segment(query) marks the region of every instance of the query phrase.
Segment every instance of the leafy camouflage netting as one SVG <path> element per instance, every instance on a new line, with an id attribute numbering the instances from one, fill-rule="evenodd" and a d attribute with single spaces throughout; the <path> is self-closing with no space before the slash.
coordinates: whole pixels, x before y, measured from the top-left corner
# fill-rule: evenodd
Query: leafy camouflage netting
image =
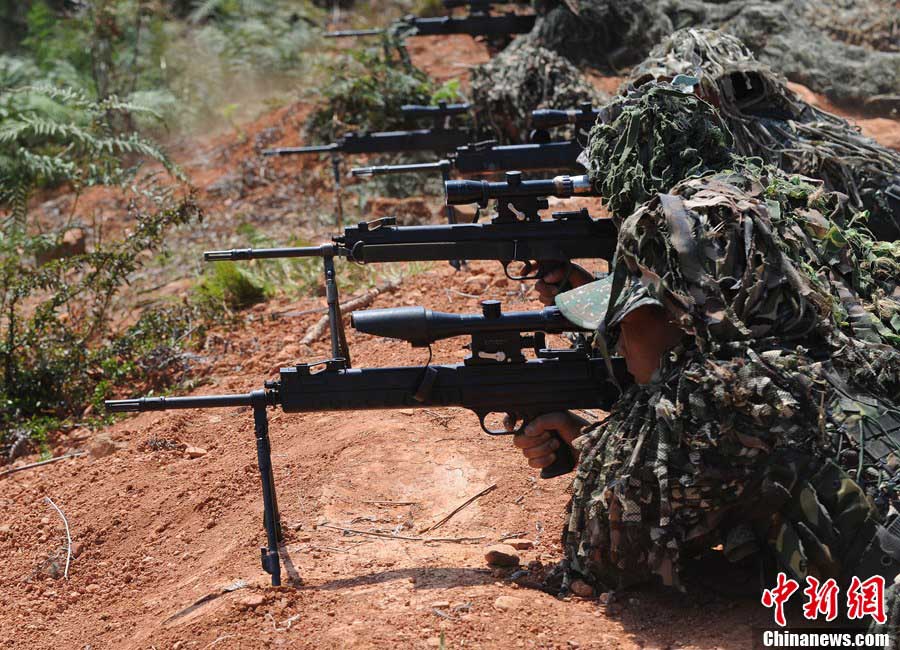
<path id="1" fill-rule="evenodd" d="M 642 60 L 650 49 L 672 31 L 671 22 L 655 3 L 642 0 L 571 0 L 564 2 L 541 0 L 535 4 L 539 17 L 534 28 L 527 38 L 537 45 L 546 47 L 564 56 L 574 63 L 596 66 L 606 70 L 616 71 L 620 68 L 632 65 Z"/>
<path id="2" fill-rule="evenodd" d="M 900 216 L 893 213 L 885 193 L 892 180 L 900 177 L 900 153 L 877 144 L 840 118 L 809 105 L 788 89 L 784 80 L 754 58 L 751 52 L 735 37 L 710 30 L 685 29 L 678 31 L 653 50 L 648 58 L 633 71 L 630 84 L 632 88 L 652 80 L 668 80 L 679 74 L 692 75 L 700 80 L 699 95 L 718 108 L 725 123 L 734 136 L 735 149 L 740 155 L 758 156 L 782 169 L 824 180 L 826 188 L 847 194 L 856 208 L 870 211 L 870 229 L 880 239 L 900 239 Z"/>
<path id="3" fill-rule="evenodd" d="M 836 40 L 853 45 L 860 45 L 874 50 L 900 52 L 900 11 L 895 0 L 870 0 L 861 2 L 857 0 L 820 0 L 814 3 L 806 3 L 804 15 L 815 26 L 827 32 Z"/>
<path id="4" fill-rule="evenodd" d="M 881 249 L 871 241 L 856 241 L 842 196 L 824 192 L 811 181 L 742 162 L 736 170 L 687 180 L 645 203 L 622 223 L 613 271 L 612 314 L 620 291 L 636 279 L 662 302 L 688 336 L 665 360 L 651 384 L 629 388 L 607 419 L 578 440 L 581 456 L 564 537 L 568 580 L 575 574 L 609 586 L 622 586 L 657 574 L 668 584 L 678 584 L 679 560 L 722 544 L 725 556 L 735 562 L 760 552 L 772 554 L 781 568 L 801 580 L 806 574 L 847 580 L 850 575 L 887 575 L 889 585 L 900 566 L 876 540 L 878 522 L 897 501 L 897 468 L 900 455 L 900 346 L 896 271 L 900 249 Z M 870 317 L 847 315 L 861 309 Z"/>
<path id="5" fill-rule="evenodd" d="M 607 0 L 567 0 L 563 2 L 541 2 L 545 13 L 529 36 L 538 44 L 570 57 L 574 61 L 614 71 L 641 59 L 665 36 L 685 27 L 721 29 L 740 38 L 762 61 L 790 79 L 804 84 L 836 101 L 866 103 L 876 109 L 891 108 L 900 109 L 900 52 L 896 51 L 897 8 L 891 0 L 865 0 L 853 3 L 831 0 L 824 4 L 807 0 L 774 0 L 766 2 L 683 0 L 657 0 L 614 2 Z M 834 28 L 831 19 L 847 21 L 844 29 Z M 888 52 L 872 49 L 890 43 Z"/>
<path id="6" fill-rule="evenodd" d="M 731 137 L 715 110 L 701 99 L 669 84 L 653 83 L 639 88 L 622 97 L 617 97 L 602 108 L 598 122 L 591 130 L 587 149 L 582 157 L 595 190 L 603 197 L 607 207 L 614 215 L 623 218 L 658 191 L 666 189 L 688 177 L 723 168 L 731 163 Z"/>
<path id="7" fill-rule="evenodd" d="M 491 128 L 504 143 L 525 142 L 531 128 L 530 111 L 539 108 L 576 108 L 580 103 L 589 102 L 597 106 L 608 98 L 592 87 L 570 63 L 554 52 L 535 46 L 527 39 L 520 37 L 490 62 L 471 70 L 472 103 L 476 112 L 476 120 L 480 128 Z"/>

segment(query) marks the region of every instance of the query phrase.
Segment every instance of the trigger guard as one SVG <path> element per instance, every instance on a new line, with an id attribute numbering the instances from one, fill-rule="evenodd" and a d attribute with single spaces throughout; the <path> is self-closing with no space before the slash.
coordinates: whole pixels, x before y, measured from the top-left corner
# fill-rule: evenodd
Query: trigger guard
<path id="1" fill-rule="evenodd" d="M 503 262 L 503 267 L 506 277 L 515 281 L 527 281 L 540 279 L 539 266 L 532 266 L 531 261 L 525 261 L 525 275 L 514 275 L 510 274 L 509 269 L 510 262 Z M 535 272 L 532 276 L 528 274 L 535 268 Z"/>
<path id="2" fill-rule="evenodd" d="M 505 429 L 498 431 L 493 430 L 488 428 L 485 421 L 490 412 L 486 413 L 480 413 L 478 414 L 480 426 L 484 432 L 492 436 L 505 435 L 518 435 L 524 432 L 525 424 L 526 423 L 523 417 L 521 426 L 511 431 Z M 510 413 L 505 414 L 516 420 L 515 414 Z"/>

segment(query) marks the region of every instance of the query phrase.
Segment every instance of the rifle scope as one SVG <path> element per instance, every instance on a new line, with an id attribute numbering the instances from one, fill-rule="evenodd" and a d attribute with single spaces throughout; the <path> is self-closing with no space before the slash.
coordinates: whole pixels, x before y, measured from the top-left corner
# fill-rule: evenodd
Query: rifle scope
<path id="1" fill-rule="evenodd" d="M 435 105 L 423 105 L 409 104 L 401 106 L 401 112 L 404 117 L 409 118 L 433 118 L 456 115 L 466 114 L 471 108 L 469 103 L 448 104 L 444 100 Z"/>
<path id="2" fill-rule="evenodd" d="M 356 311 L 351 314 L 351 325 L 358 331 L 383 337 L 407 341 L 415 347 L 424 347 L 435 341 L 457 336 L 474 335 L 501 332 L 534 332 L 557 333 L 584 330 L 565 319 L 556 307 L 548 307 L 542 310 L 502 313 L 500 301 L 487 300 L 482 302 L 482 314 L 458 314 L 434 311 L 423 307 L 405 307 Z"/>
<path id="3" fill-rule="evenodd" d="M 583 127 L 591 126 L 595 123 L 600 112 L 598 109 L 593 109 L 591 103 L 583 103 L 576 109 L 565 110 L 547 109 L 539 109 L 532 111 L 531 118 L 533 128 L 538 129 L 545 129 L 568 124 L 572 124 Z"/>
<path id="4" fill-rule="evenodd" d="M 550 179 L 522 180 L 520 171 L 511 171 L 506 173 L 506 182 L 498 182 L 463 180 L 454 180 L 445 182 L 447 203 L 452 205 L 476 203 L 485 207 L 490 199 L 534 197 L 549 197 L 566 198 L 578 195 L 593 195 L 593 190 L 587 175 L 571 176 L 567 175 L 557 176 Z"/>
<path id="5" fill-rule="evenodd" d="M 444 8 L 449 9 L 465 7 L 475 11 L 484 11 L 495 5 L 514 4 L 528 4 L 528 0 L 442 0 L 442 4 Z"/>

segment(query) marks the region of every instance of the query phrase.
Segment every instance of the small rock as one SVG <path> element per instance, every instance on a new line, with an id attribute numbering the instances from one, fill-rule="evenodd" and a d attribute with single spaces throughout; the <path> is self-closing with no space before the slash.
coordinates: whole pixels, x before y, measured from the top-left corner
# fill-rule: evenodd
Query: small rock
<path id="1" fill-rule="evenodd" d="M 87 585 L 85 589 L 88 593 L 95 593 L 99 591 L 100 589 L 99 585 L 95 583 L 90 583 L 92 584 Z"/>
<path id="2" fill-rule="evenodd" d="M 194 459 L 202 457 L 208 454 L 207 450 L 199 447 L 188 445 L 183 453 L 189 458 Z"/>
<path id="3" fill-rule="evenodd" d="M 112 440 L 109 436 L 101 434 L 93 438 L 89 447 L 89 453 L 94 458 L 102 458 L 113 454 L 121 445 Z"/>
<path id="4" fill-rule="evenodd" d="M 84 550 L 84 546 L 82 542 L 75 542 L 72 547 L 72 557 L 76 558 L 80 557 Z"/>
<path id="5" fill-rule="evenodd" d="M 426 640 L 426 645 L 429 647 L 439 648 L 441 646 L 441 642 L 439 637 L 431 637 Z"/>
<path id="6" fill-rule="evenodd" d="M 296 542 L 301 543 L 307 543 L 311 541 L 311 537 L 312 536 L 303 534 L 296 537 Z"/>
<path id="7" fill-rule="evenodd" d="M 475 275 L 470 277 L 465 280 L 464 285 L 466 292 L 474 294 L 480 294 L 484 292 L 491 283 L 493 279 L 489 274 L 481 274 L 479 275 Z"/>
<path id="8" fill-rule="evenodd" d="M 577 596 L 584 598 L 592 598 L 594 595 L 594 591 L 593 587 L 582 580 L 576 578 L 570 585 L 570 591 Z"/>
<path id="9" fill-rule="evenodd" d="M 505 567 L 518 566 L 520 561 L 519 557 L 514 548 L 507 544 L 497 544 L 489 547 L 485 554 L 485 559 L 488 564 L 498 566 Z"/>
<path id="10" fill-rule="evenodd" d="M 534 542 L 531 540 L 519 538 L 514 538 L 512 539 L 507 539 L 504 543 L 509 545 L 518 550 L 523 550 L 532 549 L 534 546 Z"/>
<path id="11" fill-rule="evenodd" d="M 494 603 L 495 610 L 506 611 L 516 610 L 520 608 L 523 602 L 522 599 L 513 596 L 503 595 L 497 598 Z"/>
<path id="12" fill-rule="evenodd" d="M 5 535 L 11 532 L 12 529 L 10 524 L 4 524 L 0 526 L 0 535 Z"/>
<path id="13" fill-rule="evenodd" d="M 436 601 L 432 603 L 431 602 L 431 607 L 434 608 L 442 609 L 444 608 L 448 608 L 450 605 L 449 601 Z"/>
<path id="14" fill-rule="evenodd" d="M 266 601 L 266 596 L 262 593 L 251 593 L 244 596 L 236 601 L 237 606 L 241 609 L 251 609 L 263 605 Z"/>

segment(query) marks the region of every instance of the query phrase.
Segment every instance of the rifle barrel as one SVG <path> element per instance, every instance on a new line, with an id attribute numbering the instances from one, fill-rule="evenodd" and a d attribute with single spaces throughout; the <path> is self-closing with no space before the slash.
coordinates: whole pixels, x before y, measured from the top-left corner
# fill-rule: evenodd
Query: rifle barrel
<path id="1" fill-rule="evenodd" d="M 331 152 L 339 150 L 341 146 L 337 143 L 331 143 L 326 145 L 320 145 L 297 147 L 284 147 L 264 150 L 262 154 L 266 156 L 283 155 L 288 155 Z"/>
<path id="2" fill-rule="evenodd" d="M 230 261 L 259 259 L 292 258 L 324 257 L 336 255 L 345 255 L 346 253 L 341 247 L 337 247 L 331 244 L 324 244 L 320 246 L 302 247 L 268 248 L 251 249 L 253 248 L 210 251 L 204 252 L 204 261 Z"/>
<path id="3" fill-rule="evenodd" d="M 426 172 L 440 170 L 446 166 L 449 170 L 450 163 L 449 159 L 434 162 L 400 165 L 392 165 L 361 167 L 351 169 L 351 174 L 355 177 L 367 177 L 394 174 Z"/>
<path id="4" fill-rule="evenodd" d="M 188 397 L 168 397 L 142 398 L 119 400 L 105 400 L 105 407 L 110 412 L 133 412 L 180 409 L 249 406 L 253 405 L 253 393 L 248 393 L 240 394 Z"/>
<path id="5" fill-rule="evenodd" d="M 326 32 L 322 35 L 326 38 L 339 38 L 363 36 L 369 36 L 382 34 L 385 31 L 381 29 L 363 29 L 359 30 L 346 30 L 330 32 Z"/>

